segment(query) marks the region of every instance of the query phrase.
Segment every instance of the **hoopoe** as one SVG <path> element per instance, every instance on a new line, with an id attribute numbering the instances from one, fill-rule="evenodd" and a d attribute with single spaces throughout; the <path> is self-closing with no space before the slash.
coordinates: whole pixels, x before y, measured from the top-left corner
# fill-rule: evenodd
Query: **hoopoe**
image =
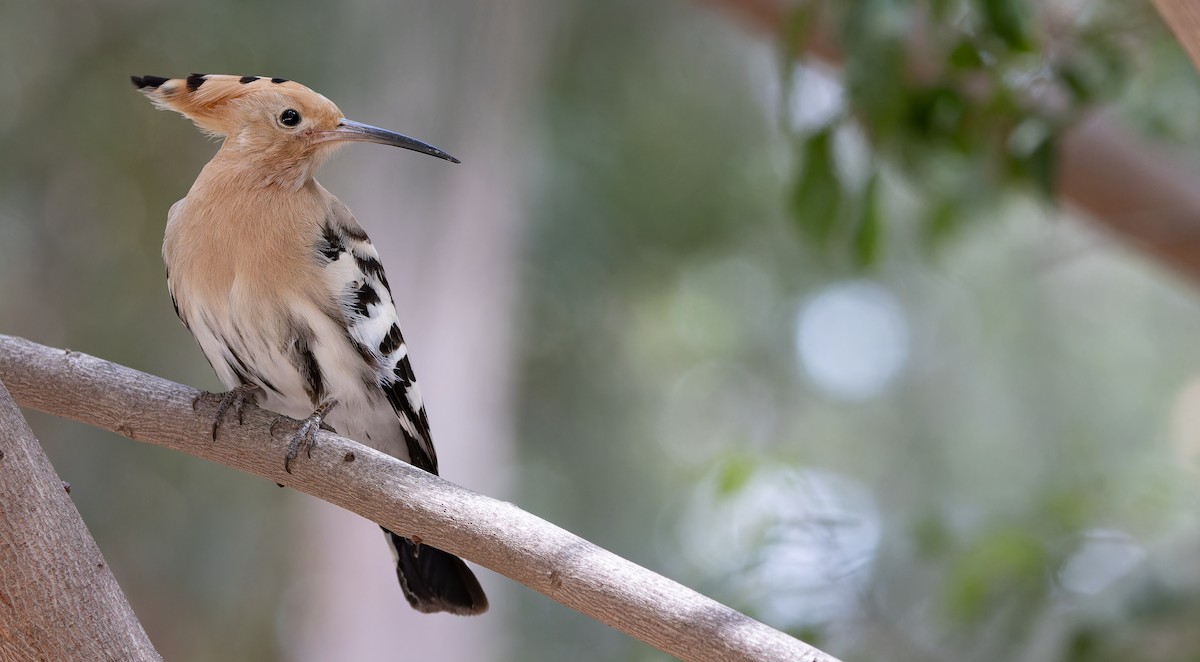
<path id="1" fill-rule="evenodd" d="M 286 471 L 302 449 L 310 454 L 321 425 L 436 474 L 438 466 L 428 421 L 379 255 L 347 207 L 313 179 L 318 166 L 345 142 L 362 141 L 402 147 L 458 163 L 456 158 L 419 140 L 347 119 L 333 102 L 304 86 L 281 78 L 194 74 L 182 79 L 134 75 L 131 82 L 158 107 L 182 113 L 206 133 L 224 140 L 184 198 L 169 209 L 163 248 L 169 289 L 176 311 L 227 389 L 212 426 L 214 440 L 226 414 L 253 400 L 267 410 L 304 421 L 284 456 Z M 477 580 L 460 558 L 385 530 L 402 590 L 410 604 L 420 612 L 483 613 L 489 604 Z"/>

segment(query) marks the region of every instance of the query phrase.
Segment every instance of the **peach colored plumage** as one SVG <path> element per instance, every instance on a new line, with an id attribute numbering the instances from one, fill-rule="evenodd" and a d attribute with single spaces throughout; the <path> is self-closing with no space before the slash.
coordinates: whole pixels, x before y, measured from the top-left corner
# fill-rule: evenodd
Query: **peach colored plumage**
<path id="1" fill-rule="evenodd" d="M 458 163 L 451 155 L 406 136 L 346 119 L 335 104 L 305 86 L 279 78 L 194 74 L 178 79 L 134 75 L 131 80 L 156 106 L 184 114 L 206 133 L 222 139 L 222 145 L 185 196 L 169 209 L 163 249 L 169 288 L 178 316 L 192 333 L 222 382 L 228 387 L 213 425 L 214 439 L 227 411 L 251 400 L 279 414 L 303 420 L 283 460 L 288 472 L 301 451 L 312 452 L 315 432 L 323 423 L 341 434 L 437 474 L 437 461 L 427 418 L 379 255 L 346 206 L 313 179 L 318 166 L 338 147 L 349 141 L 374 142 L 406 148 Z M 487 609 L 487 599 L 470 569 L 457 557 L 384 530 L 396 558 L 396 572 L 409 603 L 420 611 L 478 615 Z"/>

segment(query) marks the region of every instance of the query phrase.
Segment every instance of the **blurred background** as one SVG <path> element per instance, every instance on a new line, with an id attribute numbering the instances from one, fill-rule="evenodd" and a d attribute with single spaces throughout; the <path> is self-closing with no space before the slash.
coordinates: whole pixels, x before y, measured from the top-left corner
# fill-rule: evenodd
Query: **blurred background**
<path id="1" fill-rule="evenodd" d="M 0 332 L 92 354 L 207 390 L 220 385 L 171 308 L 159 252 L 166 214 L 217 147 L 177 115 L 156 112 L 128 83 L 129 74 L 258 73 L 298 80 L 332 98 L 349 117 L 408 133 L 463 158 L 461 167 L 380 147 L 350 146 L 322 170 L 321 181 L 353 209 L 383 254 L 448 480 L 505 500 L 848 660 L 1195 660 L 1200 647 L 1200 248 L 1199 89 L 1194 69 L 1149 4 L 1094 0 L 685 1 L 319 2 L 95 3 L 51 0 L 0 5 Z M 155 644 L 168 660 L 660 660 L 665 656 L 485 569 L 480 573 L 494 610 L 478 619 L 418 615 L 404 604 L 377 526 L 327 504 L 225 468 L 29 411 L 31 421 Z"/>

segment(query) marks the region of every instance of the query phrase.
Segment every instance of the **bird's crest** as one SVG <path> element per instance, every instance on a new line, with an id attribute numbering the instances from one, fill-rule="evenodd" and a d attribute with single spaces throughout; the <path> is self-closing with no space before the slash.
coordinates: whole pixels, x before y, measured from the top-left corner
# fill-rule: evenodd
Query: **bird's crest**
<path id="1" fill-rule="evenodd" d="M 231 104 L 249 98 L 286 96 L 293 97 L 312 95 L 324 100 L 321 96 L 303 85 L 281 78 L 211 74 L 192 74 L 184 78 L 165 78 L 151 75 L 131 76 L 132 83 L 159 108 L 176 111 L 190 119 L 202 130 L 218 136 L 228 135 L 230 130 L 229 122 L 233 115 Z"/>

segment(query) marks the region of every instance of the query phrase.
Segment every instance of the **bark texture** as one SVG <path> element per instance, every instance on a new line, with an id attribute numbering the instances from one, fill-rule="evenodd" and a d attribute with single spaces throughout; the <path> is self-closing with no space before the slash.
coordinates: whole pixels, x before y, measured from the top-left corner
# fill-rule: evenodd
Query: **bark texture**
<path id="1" fill-rule="evenodd" d="M 0 381 L 0 661 L 46 660 L 55 662 L 77 660 L 160 660 L 64 487 L 9 393 Z"/>
<path id="2" fill-rule="evenodd" d="M 295 425 L 278 425 L 273 438 L 270 431 L 275 415 L 247 406 L 242 425 L 226 424 L 215 442 L 209 437 L 218 397 L 203 398 L 193 409 L 194 389 L 83 354 L 46 347 L 23 339 L 0 335 L 0 376 L 19 404 L 232 467 L 305 492 L 357 513 L 407 537 L 416 538 L 498 572 L 588 616 L 684 660 L 832 662 L 835 658 L 659 575 L 638 566 L 514 506 L 469 491 L 350 440 L 322 431 L 312 456 L 292 463 L 292 474 L 284 473 L 282 457 Z"/>

